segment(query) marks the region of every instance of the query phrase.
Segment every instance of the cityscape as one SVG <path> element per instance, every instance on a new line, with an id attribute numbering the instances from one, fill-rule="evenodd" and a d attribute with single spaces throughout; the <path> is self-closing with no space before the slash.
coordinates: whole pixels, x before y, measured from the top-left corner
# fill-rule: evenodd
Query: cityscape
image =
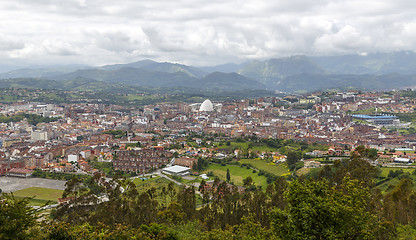
<path id="1" fill-rule="evenodd" d="M 316 240 L 330 239 L 399 240 L 416 239 L 416 38 L 415 3 L 407 0 L 327 1 L 235 1 L 92 0 L 42 1 L 0 1 L 0 240 L 117 240 L 121 239 L 166 240 Z"/>
<path id="2" fill-rule="evenodd" d="M 311 144 L 323 144 L 327 150 L 323 151 L 316 150 L 305 154 L 312 157 L 335 156 L 350 156 L 350 152 L 359 146 L 377 150 L 378 157 L 373 164 L 394 164 L 406 158 L 408 164 L 415 160 L 416 133 L 409 118 L 412 114 L 416 106 L 414 98 L 406 97 L 407 91 L 378 93 L 370 92 L 315 93 L 305 96 L 267 97 L 217 102 L 213 103 L 208 99 L 202 103 L 164 103 L 140 106 L 136 108 L 94 103 L 50 104 L 20 101 L 1 105 L 1 113 L 11 119 L 4 119 L 1 125 L 1 174 L 8 174 L 25 169 L 30 173 L 35 169 L 53 172 L 75 172 L 90 174 L 101 171 L 88 164 L 89 160 L 112 163 L 115 170 L 143 175 L 153 169 L 158 169 L 170 162 L 174 153 L 179 157 L 202 158 L 216 157 L 240 159 L 238 148 L 231 152 L 219 147 L 219 143 L 246 137 L 255 137 L 259 139 L 278 139 L 302 141 Z M 120 163 L 122 157 L 138 151 L 144 155 L 142 165 L 138 168 L 127 163 Z M 35 124 L 23 116 L 20 121 L 10 121 L 13 117 L 19 116 L 23 113 L 44 118 L 46 121 Z M 269 151 L 255 151 L 256 156 L 264 157 Z M 408 149 L 411 153 L 391 151 L 396 149 Z M 165 156 L 156 162 L 151 159 L 156 155 Z M 277 150 L 271 153 L 278 156 L 282 155 Z M 192 163 L 184 166 L 192 168 Z"/>

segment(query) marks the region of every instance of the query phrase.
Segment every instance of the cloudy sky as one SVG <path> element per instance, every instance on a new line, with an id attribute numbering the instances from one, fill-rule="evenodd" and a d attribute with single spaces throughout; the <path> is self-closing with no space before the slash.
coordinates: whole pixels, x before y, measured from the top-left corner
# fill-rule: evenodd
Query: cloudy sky
<path id="1" fill-rule="evenodd" d="M 80 64 L 99 65 L 117 63 L 124 63 L 147 59 L 197 65 L 212 65 L 230 62 L 241 62 L 248 59 L 263 59 L 301 54 L 310 55 L 336 55 L 340 54 L 382 52 L 404 50 L 416 51 L 416 0 L 281 0 L 277 1 L 261 0 L 117 0 L 0 0 L 0 65 L 59 64 Z"/>

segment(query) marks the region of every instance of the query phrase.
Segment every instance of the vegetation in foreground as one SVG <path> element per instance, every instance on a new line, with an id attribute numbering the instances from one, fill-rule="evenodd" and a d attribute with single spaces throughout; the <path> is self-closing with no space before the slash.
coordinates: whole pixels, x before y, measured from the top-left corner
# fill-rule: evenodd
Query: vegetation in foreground
<path id="1" fill-rule="evenodd" d="M 198 189 L 202 195 L 203 206 L 197 209 L 196 205 L 195 188 L 170 188 L 158 189 L 151 187 L 142 192 L 131 180 L 119 178 L 107 181 L 101 175 L 96 175 L 86 183 L 76 178 L 68 182 L 62 197 L 68 197 L 69 201 L 61 205 L 51 213 L 51 219 L 42 220 L 46 223 L 38 223 L 39 213 L 28 206 L 29 199 L 16 199 L 12 195 L 4 194 L 0 203 L 0 239 L 89 239 L 400 239 L 404 236 L 409 239 L 416 237 L 416 230 L 413 226 L 416 220 L 416 193 L 412 179 L 405 176 L 400 179 L 397 185 L 383 194 L 376 186 L 376 177 L 379 171 L 355 154 L 351 159 L 335 162 L 333 166 L 326 166 L 315 176 L 306 177 L 302 176 L 289 182 L 280 177 L 266 187 L 265 191 L 252 186 L 253 182 L 250 176 L 244 180 L 246 192 L 240 192 L 238 188 L 216 179 L 211 187 L 202 187 Z M 208 186 L 203 181 L 200 186 Z M 161 204 L 160 197 L 166 200 Z"/>

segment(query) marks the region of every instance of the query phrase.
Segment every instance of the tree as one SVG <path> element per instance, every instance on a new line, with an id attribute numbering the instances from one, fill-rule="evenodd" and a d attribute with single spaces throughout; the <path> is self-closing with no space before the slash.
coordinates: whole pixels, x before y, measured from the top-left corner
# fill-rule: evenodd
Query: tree
<path id="1" fill-rule="evenodd" d="M 231 178 L 229 169 L 227 167 L 227 172 L 226 176 L 227 182 L 230 182 Z"/>
<path id="2" fill-rule="evenodd" d="M 377 153 L 378 153 L 377 149 L 371 148 L 370 150 L 369 148 L 368 154 L 368 158 L 372 160 L 375 160 L 377 157 Z"/>
<path id="3" fill-rule="evenodd" d="M 248 178 L 243 179 L 243 186 L 246 187 L 250 187 L 253 183 L 253 178 L 252 180 L 251 176 L 246 177 Z"/>
<path id="4" fill-rule="evenodd" d="M 414 189 L 414 185 L 411 179 L 407 178 L 402 178 L 397 186 L 393 190 L 386 194 L 384 199 L 384 203 L 383 214 L 387 220 L 402 224 L 406 224 L 414 222 L 416 219 L 416 192 Z"/>
<path id="5" fill-rule="evenodd" d="M 369 192 L 369 188 L 365 187 L 356 180 L 352 180 L 346 177 L 341 185 L 335 186 L 331 185 L 327 180 L 321 181 L 310 180 L 301 182 L 297 180 L 290 183 L 285 195 L 287 201 L 287 205 L 284 210 L 280 209 L 275 209 L 272 214 L 272 225 L 278 237 L 285 239 L 374 239 L 374 232 L 376 231 L 378 224 L 376 216 L 368 211 L 368 204 L 371 198 Z"/>
<path id="6" fill-rule="evenodd" d="M 289 151 L 288 151 L 287 155 L 287 159 L 286 161 L 291 171 L 292 169 L 292 171 L 296 168 L 296 164 L 300 159 L 298 155 L 295 151 L 291 150 Z"/>
<path id="7" fill-rule="evenodd" d="M 29 238 L 30 234 L 27 230 L 36 224 L 36 220 L 38 217 L 38 212 L 28 205 L 31 198 L 16 199 L 13 195 L 5 194 L 0 197 L 0 239 L 25 239 Z"/>
<path id="8" fill-rule="evenodd" d="M 181 205 L 182 211 L 180 211 L 187 215 L 186 216 L 188 220 L 193 218 L 195 216 L 196 212 L 196 206 L 195 191 L 194 187 L 184 187 L 178 192 L 177 197 L 178 203 Z"/>

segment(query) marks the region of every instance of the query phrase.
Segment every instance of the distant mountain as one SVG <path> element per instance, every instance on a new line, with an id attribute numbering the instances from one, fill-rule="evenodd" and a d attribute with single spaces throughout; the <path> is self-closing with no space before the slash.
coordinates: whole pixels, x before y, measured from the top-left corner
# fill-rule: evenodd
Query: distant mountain
<path id="1" fill-rule="evenodd" d="M 176 87 L 191 88 L 212 89 L 216 88 L 224 90 L 265 89 L 265 85 L 245 77 L 236 73 L 222 73 L 218 72 L 210 74 L 202 78 L 193 77 L 182 71 L 173 72 L 173 73 L 157 71 L 150 71 L 144 68 L 137 68 L 125 67 L 113 71 L 97 69 L 88 69 L 80 70 L 70 73 L 57 76 L 52 79 L 64 82 L 76 79 L 91 79 L 111 84 L 121 84 L 139 87 Z"/>
<path id="2" fill-rule="evenodd" d="M 89 68 L 88 66 L 84 65 L 73 65 L 71 66 L 61 66 L 55 67 L 33 68 L 24 68 L 18 69 L 3 73 L 0 73 L 0 79 L 21 78 L 52 78 L 52 77 L 72 72 L 82 68 Z"/>
<path id="3" fill-rule="evenodd" d="M 295 56 L 261 61 L 255 60 L 240 64 L 227 64 L 209 67 L 194 67 L 181 64 L 165 62 L 161 63 L 150 60 L 146 60 L 125 64 L 117 64 L 98 67 L 78 66 L 34 68 L 20 69 L 0 74 L 0 79 L 6 79 L 17 78 L 21 80 L 3 80 L 0 86 L 25 86 L 30 87 L 39 86 L 48 88 L 43 80 L 39 80 L 39 84 L 34 83 L 35 79 L 48 79 L 60 82 L 57 86 L 53 81 L 51 87 L 78 89 L 106 89 L 110 86 L 117 85 L 141 87 L 160 88 L 214 89 L 232 91 L 238 91 L 248 89 L 259 89 L 278 90 L 287 92 L 302 91 L 312 91 L 333 88 L 353 88 L 367 90 L 389 90 L 416 86 L 416 54 L 412 52 L 379 53 L 362 55 L 329 56 L 319 57 Z"/>
<path id="4" fill-rule="evenodd" d="M 13 79 L 6 79 L 0 80 L 0 88 L 24 88 L 43 89 L 60 89 L 62 85 L 58 82 L 50 80 L 41 79 L 29 78 L 17 78 Z"/>
<path id="5" fill-rule="evenodd" d="M 338 88 L 341 89 L 351 89 L 349 88 L 364 90 L 386 90 L 406 88 L 416 85 L 416 75 L 402 75 L 398 74 L 376 75 L 367 74 L 363 75 L 359 75 L 347 74 L 343 75 L 329 74 L 301 74 L 288 77 L 279 81 L 275 86 L 275 89 L 285 92 L 308 91 L 312 91 L 330 89 Z"/>
<path id="6" fill-rule="evenodd" d="M 106 65 L 99 67 L 99 69 L 111 71 L 119 70 L 119 69 L 127 67 L 134 68 L 140 68 L 148 66 L 154 64 L 158 63 L 157 62 L 150 60 L 143 60 L 141 61 L 134 62 L 132 63 L 124 64 L 120 64 Z"/>
<path id="7" fill-rule="evenodd" d="M 416 74 L 416 56 L 415 52 L 405 51 L 400 52 L 384 53 L 376 53 L 364 55 L 348 55 L 338 56 L 316 57 L 311 57 L 312 62 L 313 61 L 328 73 L 335 74 L 377 74 L 377 75 L 393 73 L 408 74 Z"/>
<path id="8" fill-rule="evenodd" d="M 266 89 L 265 85 L 257 81 L 252 80 L 245 77 L 236 73 L 225 73 L 215 72 L 210 74 L 203 78 L 201 84 L 204 88 L 209 89 L 217 89 L 221 90 L 226 89 L 226 90 L 247 89 Z"/>
<path id="9" fill-rule="evenodd" d="M 292 57 L 266 60 L 267 61 L 252 61 L 245 64 L 237 71 L 242 75 L 252 79 L 258 80 L 266 85 L 268 89 L 275 89 L 283 91 L 311 91 L 336 87 L 341 88 L 353 88 L 371 90 L 386 90 L 411 86 L 416 86 L 413 76 L 416 72 L 416 54 L 412 52 L 396 52 L 392 53 L 383 53 L 369 54 L 364 56 L 360 55 L 349 55 L 339 56 L 317 57 L 296 56 Z"/>
<path id="10" fill-rule="evenodd" d="M 245 64 L 242 68 L 238 70 L 238 73 L 249 78 L 257 80 L 265 84 L 270 85 L 276 82 L 280 79 L 290 76 L 302 74 L 321 74 L 325 72 L 325 71 L 307 57 L 305 56 L 295 56 L 286 58 L 272 59 L 265 61 L 252 61 Z"/>
<path id="11" fill-rule="evenodd" d="M 123 68 L 132 68 L 141 69 L 152 72 L 160 72 L 171 73 L 182 72 L 192 77 L 201 77 L 206 76 L 207 72 L 195 67 L 183 65 L 182 64 L 170 63 L 166 62 L 160 63 L 154 61 L 148 60 L 142 60 L 144 61 L 133 62 L 135 63 L 123 64 L 107 65 L 99 68 L 105 70 L 114 71 L 119 70 Z"/>
<path id="12" fill-rule="evenodd" d="M 212 73 L 214 72 L 218 72 L 229 73 L 238 72 L 238 70 L 242 68 L 242 64 L 228 63 L 226 64 L 219 65 L 215 66 L 211 66 L 199 67 L 198 68 L 206 72 Z"/>
<path id="13" fill-rule="evenodd" d="M 92 79 L 109 83 L 115 83 L 136 86 L 161 87 L 170 87 L 174 86 L 191 87 L 197 87 L 197 79 L 186 74 L 182 72 L 169 73 L 163 72 L 154 72 L 150 71 L 140 68 L 140 69 L 128 67 L 124 67 L 113 71 L 109 71 L 97 69 L 79 70 L 75 72 L 70 73 L 55 77 L 54 79 L 60 81 L 65 81 L 72 80 L 77 78 L 81 78 Z"/>
<path id="14" fill-rule="evenodd" d="M 28 78 L 16 78 L 12 79 L 6 79 L 0 80 L 0 88 L 22 88 L 45 89 L 51 89 L 74 90 L 88 90 L 92 89 L 96 90 L 100 87 L 103 88 L 110 87 L 110 84 L 104 82 L 98 81 L 91 79 L 82 78 L 74 79 L 69 81 L 61 82 L 46 79 Z"/>

